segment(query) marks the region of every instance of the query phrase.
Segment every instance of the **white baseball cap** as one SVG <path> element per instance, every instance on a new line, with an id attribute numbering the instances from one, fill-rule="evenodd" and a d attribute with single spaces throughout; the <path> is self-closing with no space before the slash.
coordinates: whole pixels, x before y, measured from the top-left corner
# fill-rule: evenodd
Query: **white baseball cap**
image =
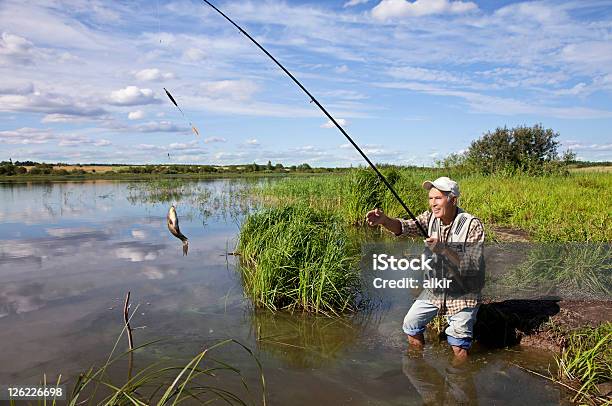
<path id="1" fill-rule="evenodd" d="M 422 185 L 425 190 L 430 190 L 432 187 L 444 192 L 450 192 L 455 196 L 459 197 L 460 193 L 458 184 L 454 181 L 447 177 L 441 177 L 433 181 L 425 181 Z"/>

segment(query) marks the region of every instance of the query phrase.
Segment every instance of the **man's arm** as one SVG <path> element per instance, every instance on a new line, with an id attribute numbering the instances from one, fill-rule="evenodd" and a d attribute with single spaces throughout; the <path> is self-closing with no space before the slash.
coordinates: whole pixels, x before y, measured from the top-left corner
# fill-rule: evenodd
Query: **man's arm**
<path id="1" fill-rule="evenodd" d="M 380 209 L 377 208 L 366 213 L 366 223 L 371 226 L 382 225 L 384 228 L 398 236 L 408 235 L 411 236 L 420 236 L 418 227 L 415 221 L 389 217 Z M 423 228 L 427 230 L 427 221 L 429 216 L 429 212 L 425 212 L 416 217 Z"/>

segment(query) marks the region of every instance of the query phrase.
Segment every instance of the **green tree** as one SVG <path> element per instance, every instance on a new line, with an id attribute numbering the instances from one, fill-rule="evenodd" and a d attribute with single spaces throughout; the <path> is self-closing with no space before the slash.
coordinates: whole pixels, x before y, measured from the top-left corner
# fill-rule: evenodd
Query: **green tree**
<path id="1" fill-rule="evenodd" d="M 510 129 L 506 127 L 498 128 L 492 132 L 488 132 L 479 139 L 472 142 L 469 148 L 463 156 L 452 154 L 443 161 L 441 165 L 448 166 L 463 165 L 486 174 L 501 172 L 523 172 L 536 174 L 558 167 L 559 157 L 557 149 L 559 144 L 555 139 L 560 135 L 551 129 L 545 129 L 540 123 L 531 127 L 521 126 Z"/>
<path id="2" fill-rule="evenodd" d="M 308 171 L 312 170 L 311 166 L 307 163 L 303 163 L 299 165 L 298 164 L 297 169 L 299 171 Z"/>

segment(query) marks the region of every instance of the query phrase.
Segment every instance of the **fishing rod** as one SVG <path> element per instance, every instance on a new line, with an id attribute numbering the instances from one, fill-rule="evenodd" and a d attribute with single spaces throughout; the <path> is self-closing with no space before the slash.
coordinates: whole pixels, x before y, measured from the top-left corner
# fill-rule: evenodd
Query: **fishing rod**
<path id="1" fill-rule="evenodd" d="M 201 0 L 211 7 L 228 21 L 250 40 L 293 80 L 308 96 L 330 120 L 360 154 L 366 161 L 404 209 L 415 223 L 424 238 L 428 238 L 428 234 L 420 223 L 385 177 L 361 149 L 331 115 L 307 89 L 271 54 L 250 35 L 241 27 L 209 1 L 207 0 Z"/>

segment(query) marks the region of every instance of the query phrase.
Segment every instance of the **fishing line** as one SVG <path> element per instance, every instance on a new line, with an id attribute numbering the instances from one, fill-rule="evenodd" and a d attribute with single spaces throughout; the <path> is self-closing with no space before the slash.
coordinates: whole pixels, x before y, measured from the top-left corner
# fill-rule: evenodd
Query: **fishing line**
<path id="1" fill-rule="evenodd" d="M 160 44 L 162 43 L 161 34 L 161 23 L 159 9 L 159 0 L 156 0 L 157 15 L 158 29 L 158 35 Z"/>
<path id="2" fill-rule="evenodd" d="M 199 135 L 200 135 L 198 130 L 192 123 L 185 114 L 169 91 L 165 88 L 163 88 L 166 94 L 171 101 L 178 109 L 183 117 L 189 124 L 193 132 L 199 137 Z"/>
<path id="3" fill-rule="evenodd" d="M 423 237 L 428 238 L 428 235 L 426 231 L 385 177 L 371 161 L 361 149 L 331 115 L 307 89 L 271 54 L 250 35 L 242 28 L 215 6 L 207 0 L 201 0 L 211 7 L 235 27 L 250 40 L 278 66 L 307 94 L 311 101 L 315 103 L 319 108 L 339 130 L 366 161 L 375 172 L 380 179 L 391 192 L 395 198 L 409 215 L 416 225 Z"/>

